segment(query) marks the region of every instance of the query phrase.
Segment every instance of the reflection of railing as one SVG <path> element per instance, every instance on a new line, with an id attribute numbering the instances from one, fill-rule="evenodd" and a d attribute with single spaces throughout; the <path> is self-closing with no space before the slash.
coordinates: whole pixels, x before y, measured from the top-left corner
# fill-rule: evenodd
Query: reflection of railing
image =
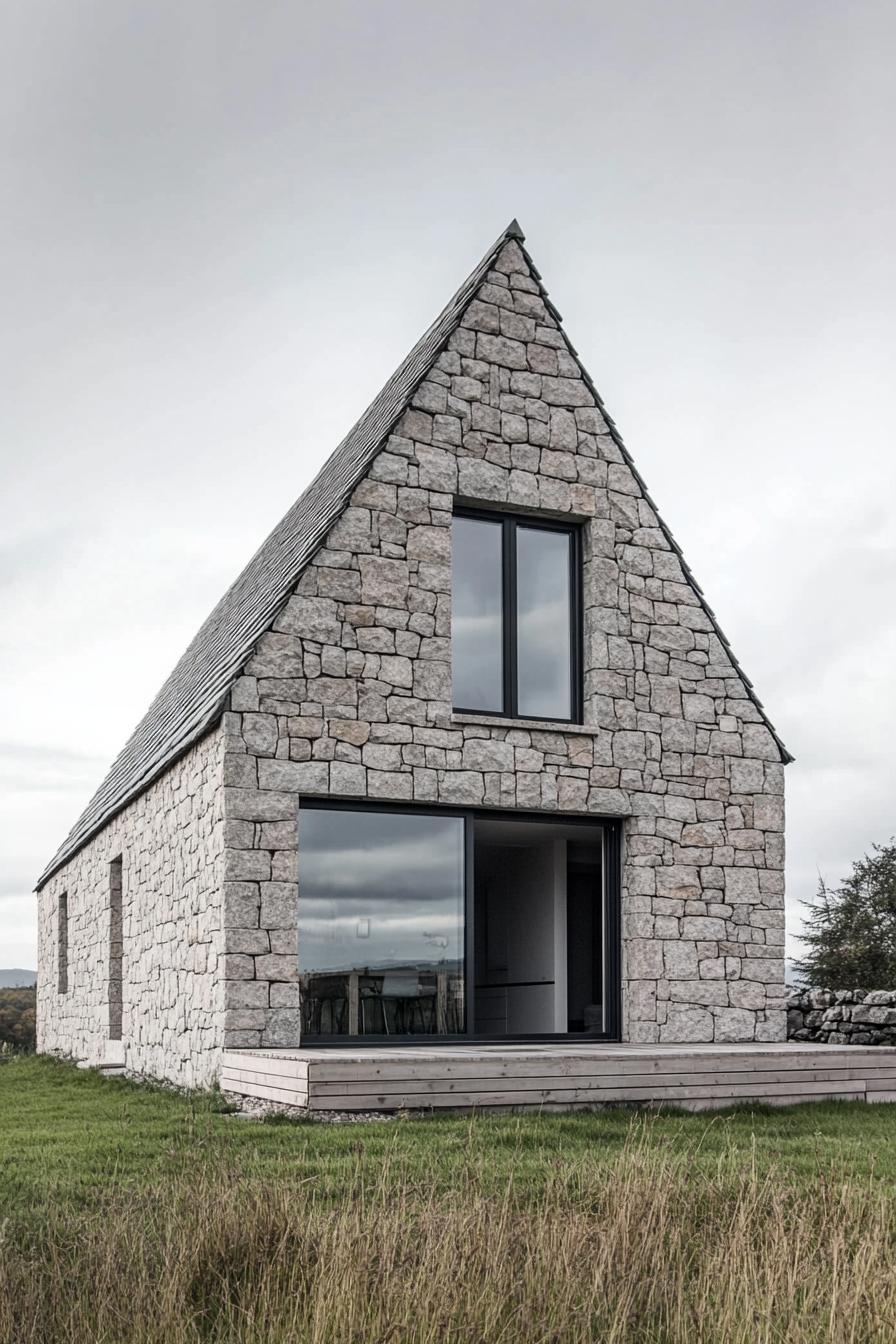
<path id="1" fill-rule="evenodd" d="M 464 999 L 463 976 L 446 970 L 420 972 L 410 969 L 372 971 L 368 968 L 356 968 L 343 973 L 306 974 L 302 976 L 302 1031 L 307 1035 L 426 1034 L 456 1034 L 464 1029 Z"/>
<path id="2" fill-rule="evenodd" d="M 530 980 L 526 981 L 503 981 L 492 983 L 484 983 L 475 985 L 477 989 L 496 989 L 541 986 L 543 985 L 548 986 L 556 984 L 554 980 Z"/>
<path id="3" fill-rule="evenodd" d="M 346 976 L 354 970 L 363 975 L 380 976 L 391 973 L 404 974 L 434 975 L 439 971 L 444 971 L 451 975 L 463 975 L 463 961 L 452 958 L 440 958 L 430 961 L 422 959 L 390 961 L 383 959 L 361 966 L 351 963 L 321 966 L 300 964 L 299 973 L 301 978 L 335 976 Z"/>

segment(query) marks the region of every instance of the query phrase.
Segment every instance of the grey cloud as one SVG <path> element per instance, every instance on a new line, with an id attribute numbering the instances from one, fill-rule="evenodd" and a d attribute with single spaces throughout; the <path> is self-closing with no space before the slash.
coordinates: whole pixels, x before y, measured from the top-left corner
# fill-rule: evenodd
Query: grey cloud
<path id="1" fill-rule="evenodd" d="M 510 215 L 518 214 L 568 328 L 721 622 L 798 763 L 789 769 L 788 881 L 791 901 L 893 831 L 896 543 L 890 391 L 896 307 L 896 168 L 889 141 L 896 103 L 891 67 L 896 11 L 885 3 L 722 6 L 703 0 L 621 6 L 512 0 L 433 7 L 406 1 L 266 6 L 262 16 L 230 4 L 47 3 L 6 7 L 0 21 L 0 283 L 3 289 L 0 503 L 3 513 L 2 738 L 57 747 L 56 754 L 18 752 L 0 781 L 5 871 L 37 873 L 209 609 Z M 34 938 L 30 914 L 0 919 L 0 945 Z"/>
<path id="2" fill-rule="evenodd" d="M 48 529 L 29 533 L 12 541 L 0 544 L 0 587 L 9 587 L 33 578 L 36 574 L 46 578 L 57 568 L 72 546 L 71 535 L 56 529 Z"/>
<path id="3" fill-rule="evenodd" d="M 109 758 L 74 749 L 58 748 L 37 743 L 29 744 L 0 742 L 0 790 L 21 794 L 27 792 L 72 794 L 76 796 L 99 781 Z"/>
<path id="4" fill-rule="evenodd" d="M 15 876 L 11 877 L 7 876 L 0 880 L 0 901 L 15 899 L 19 899 L 28 894 L 30 884 L 27 878 L 20 879 Z"/>

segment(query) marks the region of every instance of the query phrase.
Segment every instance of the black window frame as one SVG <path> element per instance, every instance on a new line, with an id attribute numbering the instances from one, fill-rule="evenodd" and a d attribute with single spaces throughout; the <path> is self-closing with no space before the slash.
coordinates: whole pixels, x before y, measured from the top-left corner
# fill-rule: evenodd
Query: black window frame
<path id="1" fill-rule="evenodd" d="M 299 1045 L 338 1050 L 388 1046 L 427 1047 L 434 1045 L 501 1045 L 542 1043 L 612 1043 L 621 1041 L 622 1013 L 622 865 L 623 819 L 618 817 L 432 804 L 417 804 L 383 799 L 332 797 L 313 795 L 300 798 L 296 824 L 298 828 L 303 810 L 386 811 L 415 815 L 455 816 L 464 819 L 464 966 L 466 1029 L 461 1033 L 446 1035 L 433 1034 L 305 1035 L 301 1036 Z M 603 834 L 601 877 L 601 916 L 603 923 L 604 957 L 603 1026 L 600 1032 L 560 1032 L 494 1036 L 475 1034 L 475 897 L 474 822 L 478 819 L 504 819 L 541 824 L 600 827 Z M 297 934 L 301 937 L 301 894 L 297 914 Z M 301 840 L 299 831 L 298 860 L 301 871 Z"/>
<path id="2" fill-rule="evenodd" d="M 582 590 L 582 526 L 579 522 L 559 520 L 542 516 L 462 506 L 456 506 L 452 517 L 499 524 L 502 528 L 502 709 L 471 708 L 451 702 L 454 713 L 537 722 L 583 724 L 583 613 Z M 564 534 L 570 538 L 570 717 L 520 713 L 518 704 L 517 531 L 518 527 Z M 452 643 L 452 668 L 455 650 Z"/>

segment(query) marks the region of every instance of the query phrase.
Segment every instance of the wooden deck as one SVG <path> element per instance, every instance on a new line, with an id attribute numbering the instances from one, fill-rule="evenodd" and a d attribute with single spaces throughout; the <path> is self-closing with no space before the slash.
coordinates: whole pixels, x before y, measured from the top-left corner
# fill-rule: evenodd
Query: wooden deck
<path id="1" fill-rule="evenodd" d="M 661 1103 L 693 1110 L 718 1108 L 746 1100 L 781 1105 L 817 1100 L 896 1101 L 896 1047 L 838 1047 L 792 1043 L 743 1045 L 556 1044 L 320 1049 L 227 1050 L 224 1054 L 219 1082 L 223 1090 L 318 1111 L 425 1110 L 496 1108 L 574 1109 L 621 1103 Z"/>

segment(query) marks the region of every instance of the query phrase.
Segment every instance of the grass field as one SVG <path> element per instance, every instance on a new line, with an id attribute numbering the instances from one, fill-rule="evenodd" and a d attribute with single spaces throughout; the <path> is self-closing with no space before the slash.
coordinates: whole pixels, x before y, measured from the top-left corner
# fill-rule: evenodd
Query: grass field
<path id="1" fill-rule="evenodd" d="M 681 1341 L 893 1341 L 896 1330 L 896 1107 L 843 1103 L 694 1115 L 615 1110 L 592 1114 L 432 1118 L 349 1126 L 234 1120 L 214 1096 L 192 1098 L 109 1079 L 47 1060 L 17 1056 L 0 1063 L 0 1340 L 5 1344 L 196 1342 L 455 1341 L 460 1344 L 524 1341 Z"/>

